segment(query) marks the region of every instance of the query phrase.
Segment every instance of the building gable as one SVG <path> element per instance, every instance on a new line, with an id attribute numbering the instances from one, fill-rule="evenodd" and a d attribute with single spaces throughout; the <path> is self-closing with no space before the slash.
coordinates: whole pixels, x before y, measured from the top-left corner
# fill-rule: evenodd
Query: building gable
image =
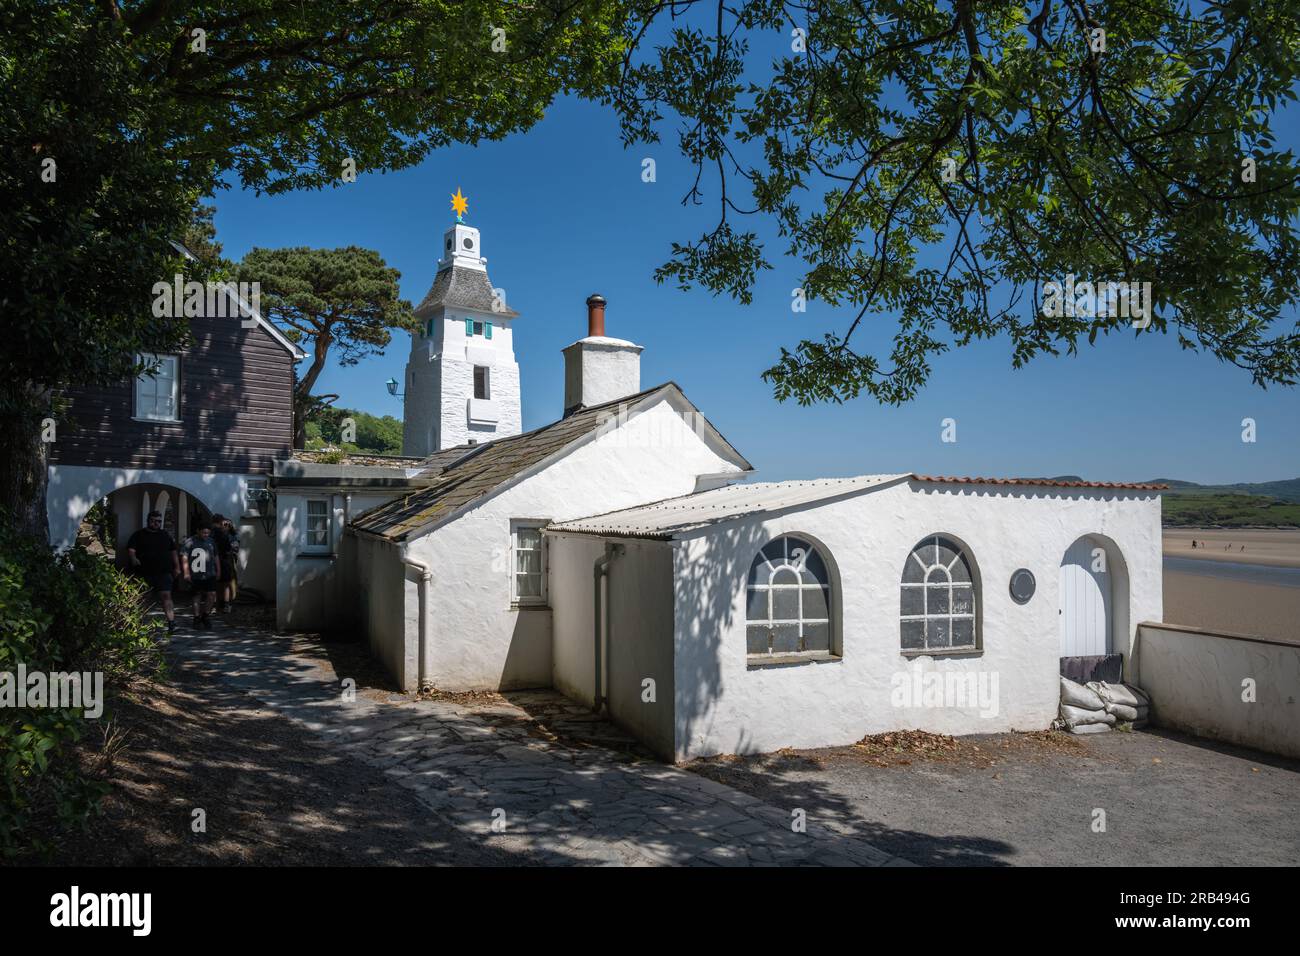
<path id="1" fill-rule="evenodd" d="M 733 465 L 738 474 L 753 468 L 694 407 L 674 382 L 632 396 L 583 410 L 537 430 L 466 449 L 465 454 L 447 465 L 440 456 L 442 469 L 434 486 L 359 515 L 351 525 L 356 531 L 402 541 L 425 534 L 469 508 L 547 468 L 585 444 L 620 431 L 638 418 L 645 410 L 664 402 L 689 421 L 693 432 L 721 458 Z"/>

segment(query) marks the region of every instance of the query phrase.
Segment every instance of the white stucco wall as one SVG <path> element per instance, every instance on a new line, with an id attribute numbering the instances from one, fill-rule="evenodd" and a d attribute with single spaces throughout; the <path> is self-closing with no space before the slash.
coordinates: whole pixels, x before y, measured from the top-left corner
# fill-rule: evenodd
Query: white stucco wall
<path id="1" fill-rule="evenodd" d="M 588 336 L 563 349 L 565 365 L 565 387 L 564 410 L 580 406 L 591 407 L 638 393 L 640 389 L 640 355 L 642 347 L 620 339 Z"/>
<path id="2" fill-rule="evenodd" d="M 368 535 L 348 535 L 345 547 L 355 555 L 357 615 L 367 637 L 371 652 L 382 664 L 402 689 L 415 689 L 418 676 L 418 661 L 415 642 L 406 642 L 407 616 L 418 608 L 418 576 L 395 559 L 400 553 L 400 548 L 389 542 Z"/>
<path id="3" fill-rule="evenodd" d="M 511 607 L 510 523 L 512 519 L 563 520 L 692 492 L 698 474 L 740 470 L 695 432 L 666 398 L 662 398 L 591 439 L 549 466 L 488 497 L 464 515 L 407 544 L 409 553 L 435 569 L 431 587 L 430 648 L 431 676 L 440 688 L 451 690 L 549 686 L 553 678 L 551 610 Z M 409 627 L 406 641 L 416 641 L 415 627 Z"/>
<path id="4" fill-rule="evenodd" d="M 651 748 L 658 756 L 671 760 L 675 756 L 673 627 L 674 548 L 666 542 L 624 541 L 622 553 L 615 556 L 609 565 L 607 598 L 610 604 L 609 625 L 605 643 L 605 675 L 607 704 L 611 718 Z"/>
<path id="5" fill-rule="evenodd" d="M 60 465 L 50 465 L 48 471 L 47 514 L 51 544 L 60 549 L 71 547 L 75 542 L 80 522 L 95 502 L 117 490 L 141 484 L 159 484 L 182 490 L 195 497 L 213 513 L 220 513 L 233 518 L 245 512 L 245 494 L 250 479 L 265 479 L 265 475 L 253 475 L 160 469 L 131 469 Z"/>
<path id="6" fill-rule="evenodd" d="M 82 519 L 96 500 L 112 494 L 113 510 L 117 516 L 120 542 L 124 545 L 130 534 L 143 526 L 141 491 L 148 489 L 154 502 L 158 491 L 163 488 L 182 491 L 197 500 L 212 513 L 220 513 L 231 519 L 240 530 L 240 586 L 256 589 L 269 599 L 274 597 L 276 548 L 256 517 L 244 515 L 248 511 L 246 493 L 250 480 L 266 481 L 266 476 L 159 469 L 128 469 L 58 465 L 50 466 L 47 511 L 51 544 L 61 549 L 73 546 Z M 173 494 L 172 505 L 178 504 Z"/>
<path id="7" fill-rule="evenodd" d="M 275 585 L 277 627 L 281 630 L 332 630 L 361 624 L 358 595 L 359 588 L 367 586 L 364 579 L 349 569 L 349 562 L 356 560 L 349 553 L 355 542 L 343 535 L 347 496 L 324 489 L 281 489 L 277 489 L 276 562 L 278 570 Z M 329 549 L 324 552 L 309 551 L 305 545 L 306 521 L 306 501 L 310 499 L 328 499 L 331 517 Z M 393 498 L 392 492 L 373 493 L 351 492 L 350 514 L 354 516 Z"/>
<path id="8" fill-rule="evenodd" d="M 604 552 L 604 540 L 590 535 L 560 535 L 546 534 L 548 549 L 550 596 L 553 613 L 552 662 L 552 686 L 574 700 L 589 704 L 594 704 L 594 563 Z"/>
<path id="9" fill-rule="evenodd" d="M 601 599 L 609 603 L 609 632 L 602 634 L 602 682 L 611 718 L 668 760 L 674 756 L 673 698 L 673 546 L 667 542 L 620 540 L 621 552 L 612 556 L 605 579 L 607 588 Z M 554 610 L 553 686 L 575 700 L 594 705 L 595 665 L 595 563 L 605 552 L 605 539 L 591 535 L 549 533 L 552 592 Z M 643 680 L 652 679 L 654 700 L 647 700 Z"/>
<path id="10" fill-rule="evenodd" d="M 1140 627 L 1137 651 L 1142 677 L 1141 687 L 1152 696 L 1151 716 L 1154 723 L 1196 735 L 1291 757 L 1300 757 L 1300 644 L 1211 632 L 1188 627 L 1143 622 Z"/>
<path id="11" fill-rule="evenodd" d="M 472 440 L 483 442 L 522 432 L 522 416 L 520 374 L 513 347 L 512 319 L 493 313 L 462 310 L 439 310 L 433 318 L 433 338 L 413 332 L 404 381 L 404 455 L 423 455 Z M 489 400 L 498 420 L 493 425 L 471 424 L 468 415 L 468 401 L 474 394 L 474 365 L 489 367 Z M 465 319 L 492 324 L 493 338 L 482 335 L 466 336 Z"/>
<path id="12" fill-rule="evenodd" d="M 906 728 L 958 734 L 1046 728 L 1057 713 L 1059 686 L 1058 568 L 1066 548 L 1082 534 L 1104 535 L 1127 570 L 1128 595 L 1115 594 L 1129 624 L 1115 636 L 1116 650 L 1128 655 L 1137 621 L 1158 620 L 1162 614 L 1160 509 L 1158 497 L 1147 493 L 1056 489 L 1018 489 L 905 482 L 860 495 L 762 518 L 732 522 L 682 541 L 676 556 L 675 710 L 677 757 L 849 744 L 868 734 Z M 842 659 L 748 669 L 745 634 L 745 580 L 754 553 L 769 540 L 786 532 L 808 537 L 820 544 L 838 576 Z M 900 582 L 904 563 L 916 543 L 939 532 L 956 538 L 968 547 L 980 577 L 981 651 L 960 656 L 904 656 L 899 645 Z M 996 707 L 897 706 L 915 668 L 982 679 Z M 1024 566 L 1034 572 L 1038 589 L 1028 605 L 1016 605 L 1007 591 L 1012 572 Z"/>

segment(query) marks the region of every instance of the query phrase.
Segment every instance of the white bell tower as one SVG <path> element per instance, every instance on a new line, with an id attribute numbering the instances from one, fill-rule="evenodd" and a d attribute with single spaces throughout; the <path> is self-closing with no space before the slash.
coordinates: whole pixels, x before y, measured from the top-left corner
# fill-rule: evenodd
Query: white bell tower
<path id="1" fill-rule="evenodd" d="M 505 290 L 493 287 L 487 275 L 487 261 L 481 254 L 479 230 L 458 219 L 443 235 L 442 252 L 431 289 L 414 312 L 421 326 L 412 336 L 404 383 L 404 454 L 425 456 L 446 448 L 484 442 L 520 433 L 522 422 L 519 371 L 513 348 L 513 325 L 520 315 L 507 306 Z"/>

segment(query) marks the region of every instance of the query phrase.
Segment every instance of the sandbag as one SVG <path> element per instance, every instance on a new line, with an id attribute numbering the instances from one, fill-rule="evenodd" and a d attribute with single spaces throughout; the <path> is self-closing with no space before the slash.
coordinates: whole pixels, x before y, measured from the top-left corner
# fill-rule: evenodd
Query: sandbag
<path id="1" fill-rule="evenodd" d="M 1094 691 L 1065 677 L 1060 677 L 1060 702 L 1065 705 L 1091 710 L 1104 710 L 1104 700 Z"/>
<path id="2" fill-rule="evenodd" d="M 1060 704 L 1060 715 L 1070 730 L 1079 725 L 1094 724 L 1102 724 L 1113 725 L 1116 721 L 1116 717 L 1102 709 L 1095 710 L 1076 707 L 1066 704 Z"/>
<path id="3" fill-rule="evenodd" d="M 1086 734 L 1108 732 L 1112 730 L 1111 725 L 1104 723 L 1092 723 L 1090 724 L 1079 724 L 1072 727 L 1068 727 L 1069 732 L 1076 734 Z"/>
<path id="4" fill-rule="evenodd" d="M 1130 722 L 1146 719 L 1148 712 L 1147 707 L 1132 707 L 1118 703 L 1107 703 L 1105 708 L 1106 712 L 1115 716 L 1118 720 Z"/>
<path id="5" fill-rule="evenodd" d="M 1091 682 L 1085 685 L 1104 701 L 1110 703 L 1122 704 L 1130 707 L 1145 706 L 1149 705 L 1150 699 L 1141 689 L 1134 686 L 1121 683 Z"/>

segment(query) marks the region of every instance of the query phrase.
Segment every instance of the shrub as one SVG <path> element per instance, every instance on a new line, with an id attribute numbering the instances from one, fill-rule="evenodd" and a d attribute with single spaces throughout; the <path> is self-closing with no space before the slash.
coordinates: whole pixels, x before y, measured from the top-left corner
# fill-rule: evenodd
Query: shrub
<path id="1" fill-rule="evenodd" d="M 161 626 L 147 620 L 144 587 L 114 568 L 109 562 L 80 548 L 61 553 L 14 530 L 11 524 L 0 515 L 0 672 L 16 673 L 19 662 L 29 671 L 102 672 L 106 692 L 133 676 L 160 672 L 162 659 L 156 641 Z M 47 822 L 61 828 L 85 823 L 108 787 L 84 768 L 76 747 L 95 723 L 78 709 L 0 707 L 0 855 L 7 858 L 47 849 L 39 833 Z"/>

